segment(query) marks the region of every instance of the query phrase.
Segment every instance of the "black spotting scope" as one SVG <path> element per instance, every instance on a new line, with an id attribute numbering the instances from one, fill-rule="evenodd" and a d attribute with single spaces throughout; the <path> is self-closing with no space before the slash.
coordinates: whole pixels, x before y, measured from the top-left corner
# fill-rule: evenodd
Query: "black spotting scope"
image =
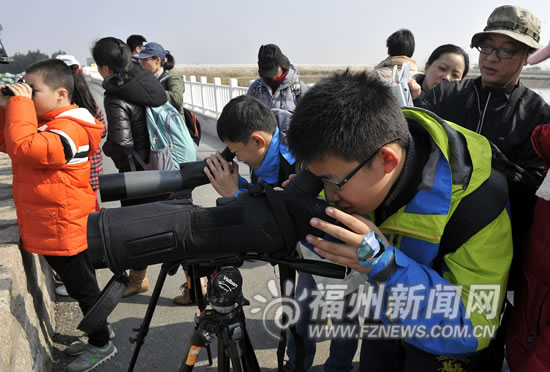
<path id="1" fill-rule="evenodd" d="M 104 202 L 119 200 L 140 198 L 150 196 L 159 195 L 182 190 L 189 189 L 206 184 L 210 182 L 203 170 L 207 166 L 206 162 L 203 160 L 194 162 L 182 163 L 179 170 L 161 171 L 145 171 L 118 173 L 103 175 L 99 177 L 99 185 L 101 200 Z M 234 154 L 226 147 L 221 154 L 223 158 L 230 162 L 234 158 Z"/>
<path id="2" fill-rule="evenodd" d="M 200 263 L 243 254 L 257 254 L 261 260 L 286 261 L 297 258 L 295 249 L 296 243 L 308 234 L 323 235 L 320 231 L 310 226 L 310 220 L 313 216 L 332 221 L 324 212 L 329 203 L 316 197 L 322 188 L 320 179 L 305 169 L 299 172 L 284 190 L 276 191 L 266 184 L 260 183 L 237 198 L 225 198 L 225 204 L 216 207 L 204 208 L 179 200 L 171 200 L 112 209 L 103 209 L 98 213 L 90 214 L 88 222 L 88 252 L 96 268 L 107 267 L 116 274 L 126 269 L 167 262 Z M 312 273 L 334 277 L 344 277 L 344 267 L 326 262 L 319 265 Z"/>

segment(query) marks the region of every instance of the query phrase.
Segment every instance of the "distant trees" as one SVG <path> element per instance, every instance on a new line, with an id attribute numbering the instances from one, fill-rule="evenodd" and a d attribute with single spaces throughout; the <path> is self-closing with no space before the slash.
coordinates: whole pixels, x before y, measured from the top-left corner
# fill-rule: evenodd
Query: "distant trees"
<path id="1" fill-rule="evenodd" d="M 66 52 L 62 50 L 58 50 L 57 52 L 52 53 L 51 57 L 52 59 L 57 57 L 56 56 L 61 54 L 64 55 L 62 54 L 67 54 Z"/>
<path id="2" fill-rule="evenodd" d="M 29 51 L 25 54 L 17 53 L 13 55 L 13 62 L 6 64 L 0 64 L 0 73 L 4 73 L 9 72 L 15 74 L 22 72 L 30 65 L 41 60 L 47 59 L 51 58 L 46 54 L 37 49 L 36 51 Z M 60 53 L 55 53 L 53 57 Z"/>

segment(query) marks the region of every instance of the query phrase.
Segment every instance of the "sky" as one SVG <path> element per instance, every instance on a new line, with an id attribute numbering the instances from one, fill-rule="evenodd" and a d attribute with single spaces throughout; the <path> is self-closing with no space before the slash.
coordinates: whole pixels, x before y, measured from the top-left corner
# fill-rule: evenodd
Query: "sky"
<path id="1" fill-rule="evenodd" d="M 38 49 L 49 55 L 58 50 L 64 50 L 76 56 L 82 64 L 91 56 L 90 50 L 95 40 L 109 35 L 125 40 L 131 34 L 143 34 L 148 41 L 158 42 L 171 52 L 179 64 L 255 64 L 260 44 L 276 43 L 294 64 L 375 65 L 386 57 L 385 40 L 391 33 L 401 28 L 408 28 L 413 32 L 416 42 L 415 58 L 419 66 L 423 66 L 433 49 L 442 44 L 451 43 L 461 46 L 469 52 L 472 65 L 477 64 L 478 52 L 469 48 L 471 35 L 482 30 L 493 8 L 507 3 L 490 0 L 466 0 L 458 1 L 436 0 L 409 1 L 387 0 L 292 0 L 265 1 L 261 0 L 165 0 L 156 2 L 149 0 L 94 0 L 87 2 L 59 0 L 2 0 L 0 22 L 3 27 L 0 37 L 8 54 Z M 516 0 L 513 4 L 529 9 L 542 20 L 541 44 L 546 45 L 550 42 L 550 0 Z M 550 61 L 546 61 L 541 67 L 550 68 Z"/>

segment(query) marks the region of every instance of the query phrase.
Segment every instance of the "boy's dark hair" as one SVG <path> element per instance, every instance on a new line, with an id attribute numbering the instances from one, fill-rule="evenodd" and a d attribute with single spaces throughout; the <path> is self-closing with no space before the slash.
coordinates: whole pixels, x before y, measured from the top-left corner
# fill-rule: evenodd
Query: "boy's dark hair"
<path id="1" fill-rule="evenodd" d="M 112 37 L 105 37 L 95 42 L 94 46 L 92 48 L 92 55 L 95 61 L 98 66 L 108 66 L 113 71 L 114 75 L 110 78 L 109 83 L 115 86 L 121 85 L 128 81 L 131 77 L 129 74 L 133 67 L 131 57 L 131 53 L 129 48 L 122 40 Z"/>
<path id="2" fill-rule="evenodd" d="M 415 40 L 412 32 L 407 29 L 400 29 L 390 35 L 386 41 L 386 45 L 388 50 L 388 56 L 406 56 L 410 58 L 414 54 L 415 48 Z"/>
<path id="3" fill-rule="evenodd" d="M 135 51 L 136 47 L 142 47 L 144 42 L 145 44 L 147 41 L 142 35 L 138 35 L 137 34 L 133 35 L 130 35 L 127 39 L 126 43 L 129 47 L 132 53 L 133 52 Z"/>
<path id="4" fill-rule="evenodd" d="M 255 97 L 243 95 L 230 100 L 223 109 L 217 123 L 217 131 L 219 138 L 223 141 L 228 140 L 235 143 L 240 142 L 246 144 L 254 131 L 264 131 L 270 133 L 274 133 L 277 123 L 276 117 L 270 109 Z"/>
<path id="5" fill-rule="evenodd" d="M 385 143 L 398 139 L 403 148 L 407 147 L 410 134 L 406 120 L 389 87 L 381 80 L 375 76 L 362 72 L 353 73 L 348 70 L 318 81 L 304 96 L 294 112 L 288 132 L 288 141 L 290 150 L 298 160 L 308 162 L 318 160 L 328 155 L 338 157 L 348 161 L 364 161 Z"/>
<path id="6" fill-rule="evenodd" d="M 35 63 L 28 67 L 25 71 L 26 74 L 36 73 L 41 75 L 45 84 L 53 90 L 63 88 L 67 90 L 68 94 L 68 99 L 72 102 L 75 86 L 71 68 L 66 65 L 63 61 L 56 59 L 47 59 Z"/>
<path id="7" fill-rule="evenodd" d="M 469 70 L 469 57 L 467 53 L 460 47 L 456 45 L 452 44 L 445 44 L 441 45 L 434 50 L 429 57 L 427 63 L 425 64 L 430 65 L 444 54 L 449 53 L 457 54 L 462 56 L 464 60 L 465 66 L 462 78 L 466 76 Z"/>

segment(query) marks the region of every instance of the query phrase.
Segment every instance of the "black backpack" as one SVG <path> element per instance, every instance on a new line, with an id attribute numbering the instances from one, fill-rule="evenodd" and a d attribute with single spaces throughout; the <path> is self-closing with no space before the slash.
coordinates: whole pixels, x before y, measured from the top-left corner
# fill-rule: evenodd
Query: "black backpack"
<path id="1" fill-rule="evenodd" d="M 201 137 L 201 125 L 195 114 L 183 107 L 182 107 L 184 114 L 184 119 L 187 127 L 192 138 L 196 145 L 199 145 Z"/>

